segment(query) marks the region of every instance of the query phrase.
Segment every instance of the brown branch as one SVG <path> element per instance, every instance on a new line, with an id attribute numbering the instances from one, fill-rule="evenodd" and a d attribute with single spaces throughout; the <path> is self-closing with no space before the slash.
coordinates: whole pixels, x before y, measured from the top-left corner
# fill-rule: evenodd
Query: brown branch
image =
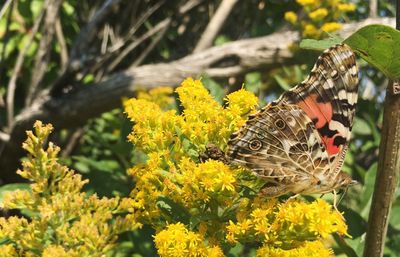
<path id="1" fill-rule="evenodd" d="M 378 16 L 378 1 L 376 0 L 369 0 L 369 17 L 372 18 L 377 18 Z"/>
<path id="2" fill-rule="evenodd" d="M 59 8 L 63 0 L 50 0 L 48 4 L 44 8 L 46 9 L 44 23 L 42 27 L 42 31 L 38 49 L 35 59 L 35 63 L 33 69 L 35 71 L 32 76 L 30 86 L 29 84 L 28 94 L 26 98 L 26 105 L 29 106 L 40 88 L 38 88 L 46 72 L 50 58 L 50 51 L 54 36 L 55 32 L 55 24 L 57 19 L 58 13 Z"/>
<path id="3" fill-rule="evenodd" d="M 379 149 L 378 170 L 376 175 L 375 184 L 369 216 L 364 252 L 364 257 L 383 257 L 385 242 L 392 205 L 395 198 L 395 193 L 400 174 L 400 80 L 392 82 L 387 88 L 384 106 L 384 111 L 381 140 Z M 397 0 L 396 13 L 396 29 L 400 31 L 400 0 Z"/>
<path id="4" fill-rule="evenodd" d="M 34 38 L 38 30 L 43 17 L 44 16 L 45 8 L 43 8 L 40 13 L 36 20 L 32 29 L 31 28 L 30 35 L 28 41 L 24 47 L 19 53 L 14 67 L 13 72 L 8 84 L 7 89 L 7 97 L 6 95 L 7 108 L 8 128 L 11 129 L 14 119 L 14 96 L 15 94 L 17 77 L 18 77 L 21 71 L 25 57 L 25 55 L 33 41 Z M 47 6 L 48 1 L 45 1 L 43 6 Z"/>
<path id="5" fill-rule="evenodd" d="M 23 153 L 20 146 L 25 136 L 25 131 L 31 128 L 34 121 L 39 119 L 45 122 L 51 122 L 58 129 L 82 125 L 89 119 L 119 106 L 121 97 L 131 97 L 139 89 L 150 89 L 160 85 L 175 86 L 179 85 L 184 78 L 191 76 L 196 77 L 206 73 L 213 77 L 227 77 L 239 75 L 263 67 L 276 67 L 293 61 L 293 53 L 289 50 L 289 46 L 298 40 L 298 33 L 289 31 L 263 37 L 236 41 L 219 46 L 213 47 L 199 53 L 193 54 L 173 62 L 144 65 L 137 67 L 132 67 L 124 71 L 114 73 L 103 81 L 92 85 L 79 88 L 79 90 L 53 97 L 48 91 L 43 91 L 40 97 L 36 99 L 30 107 L 23 110 L 16 118 L 15 123 L 10 135 L 11 139 L 5 146 L 1 154 L 0 162 L 1 178 L 7 182 L 16 181 L 15 170 L 18 165 L 18 160 Z M 359 29 L 365 22 L 345 25 L 346 33 Z M 395 20 L 386 19 L 387 24 Z M 383 23 L 384 19 L 373 21 Z"/>
<path id="6" fill-rule="evenodd" d="M 127 47 L 126 46 L 122 52 L 118 54 L 118 55 L 111 63 L 111 64 L 107 66 L 107 71 L 112 71 L 126 56 L 138 46 L 153 35 L 162 31 L 169 26 L 171 22 L 171 18 L 167 18 L 156 25 L 156 26 L 149 30 L 144 34 L 134 41 L 130 43 Z"/>
<path id="7" fill-rule="evenodd" d="M 395 195 L 400 168 L 400 81 L 392 83 L 388 88 L 385 101 L 382 134 L 379 152 L 378 168 L 368 223 L 366 240 L 364 252 L 364 257 L 379 257 L 383 256 L 383 252 L 390 214 L 391 208 Z"/>
<path id="8" fill-rule="evenodd" d="M 0 11 L 0 20 L 2 17 L 6 12 L 8 8 L 12 2 L 14 0 L 6 0 L 8 1 L 4 4 L 3 5 L 2 9 Z"/>
<path id="9" fill-rule="evenodd" d="M 90 21 L 80 32 L 72 48 L 71 53 L 71 61 L 78 60 L 88 51 L 90 44 L 96 35 L 98 31 L 98 29 L 103 23 L 108 16 L 117 5 L 120 4 L 121 0 L 107 0 L 102 6 L 94 15 Z"/>
<path id="10" fill-rule="evenodd" d="M 141 64 L 148 55 L 156 46 L 159 43 L 166 33 L 169 27 L 169 23 L 168 25 L 161 29 L 161 31 L 153 38 L 151 42 L 142 52 L 136 59 L 131 66 L 131 67 L 135 67 Z"/>
<path id="11" fill-rule="evenodd" d="M 0 141 L 6 142 L 9 141 L 10 137 L 10 135 L 1 131 L 0 132 Z"/>
<path id="12" fill-rule="evenodd" d="M 208 47 L 212 46 L 214 40 L 217 35 L 217 34 L 223 25 L 228 16 L 237 2 L 237 0 L 223 0 L 206 28 L 200 39 L 193 52 L 196 53 L 208 48 Z"/>
<path id="13" fill-rule="evenodd" d="M 60 46 L 60 52 L 61 66 L 61 70 L 63 70 L 65 69 L 68 62 L 68 50 L 65 39 L 61 24 L 60 17 L 58 16 L 55 24 L 55 28 L 57 40 Z"/>
<path id="14" fill-rule="evenodd" d="M 81 139 L 85 132 L 83 128 L 78 128 L 70 132 L 71 133 L 68 138 L 67 141 L 67 143 L 62 149 L 60 156 L 65 158 L 65 157 L 69 156 L 78 144 L 80 139 Z"/>
<path id="15" fill-rule="evenodd" d="M 5 75 L 4 72 L 3 74 L 5 68 L 6 62 L 2 61 L 5 60 L 7 46 L 9 42 L 9 38 L 10 28 L 13 10 L 15 4 L 13 4 L 10 9 L 6 18 L 5 25 L 5 30 L 3 35 L 2 42 L 0 60 L 0 80 L 2 80 Z M 13 1 L 9 0 L 3 7 L 0 12 L 0 19 L 6 11 L 7 11 L 8 7 L 12 2 Z M 2 96 L 0 96 L 0 107 L 4 107 L 4 102 Z"/>

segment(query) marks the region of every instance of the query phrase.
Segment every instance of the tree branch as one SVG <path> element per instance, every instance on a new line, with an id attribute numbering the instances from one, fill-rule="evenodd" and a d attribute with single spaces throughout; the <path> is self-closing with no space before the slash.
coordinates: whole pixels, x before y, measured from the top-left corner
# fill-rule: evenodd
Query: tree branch
<path id="1" fill-rule="evenodd" d="M 204 51 L 167 63 L 152 64 L 132 67 L 124 71 L 115 73 L 99 83 L 79 88 L 78 90 L 56 96 L 51 95 L 48 91 L 43 91 L 39 97 L 34 101 L 32 105 L 25 109 L 16 117 L 14 125 L 10 135 L 11 139 L 5 144 L 4 149 L 1 153 L 0 164 L 1 176 L 5 182 L 17 181 L 19 177 L 15 176 L 15 170 L 18 165 L 19 158 L 23 153 L 20 146 L 25 136 L 25 131 L 31 128 L 34 121 L 39 119 L 45 122 L 51 122 L 58 129 L 82 125 L 89 119 L 119 106 L 121 97 L 132 97 L 138 89 L 150 89 L 160 85 L 175 86 L 179 85 L 184 78 L 191 76 L 199 76 L 205 73 L 213 77 L 227 77 L 234 76 L 264 67 L 269 68 L 293 62 L 293 54 L 288 47 L 299 39 L 297 32 L 288 31 L 273 34 L 263 37 L 241 40 L 210 48 Z M 343 37 L 365 25 L 365 22 L 344 25 Z M 373 23 L 380 23 L 393 24 L 395 19 L 368 20 Z"/>
<path id="2" fill-rule="evenodd" d="M 375 184 L 369 216 L 366 239 L 364 251 L 364 257 L 383 257 L 385 242 L 391 210 L 392 204 L 395 198 L 395 193 L 399 176 L 400 168 L 400 80 L 397 81 L 392 81 L 388 87 L 386 92 L 381 140 L 379 149 L 378 170 L 376 175 Z M 397 0 L 396 13 L 397 11 L 396 29 L 400 30 L 400 22 L 399 18 L 400 12 L 400 0 Z"/>
<path id="3" fill-rule="evenodd" d="M 32 29 L 31 28 L 30 35 L 28 41 L 24 47 L 19 53 L 14 67 L 13 72 L 8 84 L 7 89 L 7 97 L 6 95 L 7 109 L 8 127 L 10 131 L 13 124 L 14 118 L 14 97 L 16 88 L 16 84 L 17 78 L 22 68 L 25 57 L 25 55 L 33 41 L 34 38 L 38 30 L 43 17 L 44 16 L 45 8 L 43 8 L 41 12 L 37 18 Z M 44 5 L 45 7 L 49 1 L 45 1 Z"/>
<path id="4" fill-rule="evenodd" d="M 2 17 L 5 13 L 12 2 L 14 0 L 7 0 L 6 3 L 3 4 L 3 6 L 0 11 L 0 20 Z"/>
<path id="5" fill-rule="evenodd" d="M 215 13 L 215 14 L 207 26 L 193 52 L 196 53 L 208 48 L 208 47 L 212 46 L 214 40 L 217 34 L 223 25 L 234 6 L 237 2 L 237 0 L 223 0 L 222 2 Z"/>
<path id="6" fill-rule="evenodd" d="M 51 48 L 55 32 L 55 26 L 58 15 L 58 13 L 62 0 L 50 0 L 48 4 L 44 7 L 46 11 L 44 26 L 42 26 L 42 30 L 41 37 L 37 53 L 35 59 L 35 63 L 33 69 L 35 71 L 32 76 L 30 86 L 29 84 L 28 94 L 26 98 L 26 105 L 29 106 L 32 101 L 37 93 L 39 89 L 38 88 L 43 78 L 48 67 L 48 64 L 50 60 L 50 53 L 49 48 Z"/>
<path id="7" fill-rule="evenodd" d="M 68 62 L 68 50 L 67 46 L 63 32 L 61 23 L 60 18 L 61 17 L 57 17 L 55 28 L 57 40 L 60 46 L 60 52 L 61 66 L 61 70 L 65 70 L 66 66 Z"/>

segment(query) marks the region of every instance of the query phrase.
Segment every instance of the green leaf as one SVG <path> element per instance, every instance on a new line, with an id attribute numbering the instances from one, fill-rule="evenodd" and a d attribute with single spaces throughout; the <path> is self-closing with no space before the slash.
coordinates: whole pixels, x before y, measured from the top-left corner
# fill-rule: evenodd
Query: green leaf
<path id="1" fill-rule="evenodd" d="M 322 40 L 309 39 L 305 39 L 300 42 L 300 48 L 313 50 L 317 50 L 322 51 L 334 45 L 342 43 L 343 39 L 339 37 L 330 37 L 330 38 Z"/>
<path id="2" fill-rule="evenodd" d="M 355 118 L 354 125 L 352 130 L 355 134 L 364 135 L 370 135 L 372 132 L 370 127 L 368 123 L 364 120 L 360 118 L 356 117 Z"/>
<path id="3" fill-rule="evenodd" d="M 360 205 L 362 208 L 362 212 L 361 210 L 360 214 L 363 218 L 367 219 L 369 214 L 372 197 L 373 191 L 374 189 L 375 179 L 377 172 L 377 163 L 374 163 L 369 169 L 366 174 L 364 182 L 363 191 L 360 198 Z"/>
<path id="4" fill-rule="evenodd" d="M 207 76 L 203 74 L 201 77 L 202 82 L 206 88 L 210 91 L 210 93 L 214 98 L 214 99 L 220 103 L 223 103 L 223 100 L 225 96 L 225 91 L 223 87 L 215 80 L 214 80 L 208 76 Z"/>
<path id="5" fill-rule="evenodd" d="M 43 1 L 41 0 L 33 0 L 30 5 L 30 9 L 33 15 L 33 19 L 34 18 L 38 17 L 43 7 Z"/>
<path id="6" fill-rule="evenodd" d="M 397 199 L 393 205 L 392 207 L 390 221 L 389 220 L 390 225 L 394 227 L 395 229 L 400 230 L 400 215 L 397 214 L 400 212 L 400 199 Z"/>
<path id="7" fill-rule="evenodd" d="M 400 79 L 400 32 L 388 26 L 380 25 L 370 25 L 362 28 L 343 41 L 348 44 L 354 51 L 370 64 L 376 67 L 388 77 L 392 79 Z"/>
<path id="8" fill-rule="evenodd" d="M 275 75 L 274 78 L 276 80 L 278 84 L 282 89 L 287 91 L 291 89 L 291 87 L 287 81 L 280 76 L 279 75 Z"/>
<path id="9" fill-rule="evenodd" d="M 8 184 L 0 187 L 0 203 L 4 202 L 3 201 L 4 196 L 7 192 L 11 192 L 17 190 L 30 190 L 30 185 L 27 183 L 15 183 L 13 184 Z"/>
<path id="10" fill-rule="evenodd" d="M 159 197 L 156 204 L 159 209 L 166 214 L 176 221 L 179 221 L 185 224 L 188 224 L 190 219 L 190 215 L 185 208 L 181 205 L 177 203 L 176 203 L 171 199 L 167 197 Z"/>

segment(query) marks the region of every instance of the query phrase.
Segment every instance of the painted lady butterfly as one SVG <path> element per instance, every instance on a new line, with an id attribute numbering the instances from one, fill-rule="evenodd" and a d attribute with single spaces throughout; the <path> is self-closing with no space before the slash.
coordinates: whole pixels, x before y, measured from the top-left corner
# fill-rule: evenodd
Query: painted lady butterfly
<path id="1" fill-rule="evenodd" d="M 290 90 L 282 94 L 279 99 L 266 106 L 256 113 L 250 116 L 245 125 L 236 133 L 232 134 L 228 144 L 228 158 L 235 163 L 243 165 L 253 171 L 268 182 L 266 187 L 262 189 L 264 195 L 273 197 L 289 193 L 302 194 L 325 193 L 356 183 L 350 176 L 341 171 L 350 137 L 357 100 L 358 82 L 358 69 L 356 65 L 354 53 L 347 45 L 341 44 L 330 48 L 320 56 L 307 79 Z"/>

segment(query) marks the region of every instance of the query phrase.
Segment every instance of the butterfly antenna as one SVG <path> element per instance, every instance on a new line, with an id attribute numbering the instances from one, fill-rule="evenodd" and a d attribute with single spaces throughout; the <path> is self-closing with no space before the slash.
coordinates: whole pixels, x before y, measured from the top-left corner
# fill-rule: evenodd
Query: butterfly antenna
<path id="1" fill-rule="evenodd" d="M 343 199 L 346 193 L 347 193 L 348 187 L 346 187 L 343 192 L 343 193 L 340 198 L 338 202 L 339 205 L 340 203 Z"/>

